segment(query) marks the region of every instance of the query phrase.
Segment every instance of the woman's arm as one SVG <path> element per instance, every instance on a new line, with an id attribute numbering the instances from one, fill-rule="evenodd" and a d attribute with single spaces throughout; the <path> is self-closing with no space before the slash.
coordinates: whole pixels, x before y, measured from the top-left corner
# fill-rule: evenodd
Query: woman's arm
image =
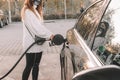
<path id="1" fill-rule="evenodd" d="M 40 20 L 39 19 L 33 12 L 27 9 L 25 12 L 25 18 L 24 22 L 25 24 L 32 33 L 40 37 L 47 38 L 48 39 L 53 38 L 53 33 L 51 32 L 44 26 L 42 21 Z"/>

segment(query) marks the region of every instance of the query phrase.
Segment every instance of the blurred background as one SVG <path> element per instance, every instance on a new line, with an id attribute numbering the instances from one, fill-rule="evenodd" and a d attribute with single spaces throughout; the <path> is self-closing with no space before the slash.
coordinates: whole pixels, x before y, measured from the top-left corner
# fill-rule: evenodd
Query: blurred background
<path id="1" fill-rule="evenodd" d="M 81 13 L 79 12 L 83 10 L 81 9 L 85 9 L 88 6 L 94 1 L 96 0 L 44 0 L 44 8 L 43 6 L 44 14 L 44 19 L 48 20 L 48 19 L 52 20 L 50 19 L 66 19 L 73 18 L 77 18 L 77 16 Z M 21 9 L 23 5 L 24 0 L 0 0 L 0 10 L 1 14 L 3 14 L 7 16 L 9 18 L 7 18 L 9 22 L 12 22 L 21 21 L 20 15 Z"/>

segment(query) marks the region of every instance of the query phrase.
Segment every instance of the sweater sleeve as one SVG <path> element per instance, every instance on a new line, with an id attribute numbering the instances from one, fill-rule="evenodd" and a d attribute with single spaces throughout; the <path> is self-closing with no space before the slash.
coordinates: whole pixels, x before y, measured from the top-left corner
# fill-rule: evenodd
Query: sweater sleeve
<path id="1" fill-rule="evenodd" d="M 25 14 L 24 23 L 33 34 L 38 36 L 41 37 L 49 39 L 50 37 L 53 33 L 50 31 L 44 26 L 42 21 L 31 11 L 27 9 L 25 12 Z"/>

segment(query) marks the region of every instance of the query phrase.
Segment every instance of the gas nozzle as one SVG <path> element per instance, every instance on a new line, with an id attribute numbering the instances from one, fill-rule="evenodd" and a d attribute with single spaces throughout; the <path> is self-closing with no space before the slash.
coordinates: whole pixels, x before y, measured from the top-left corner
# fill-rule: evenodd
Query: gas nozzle
<path id="1" fill-rule="evenodd" d="M 56 34 L 51 41 L 51 45 L 60 45 L 65 42 L 68 40 L 64 39 L 64 37 L 62 35 L 58 34 Z"/>
<path id="2" fill-rule="evenodd" d="M 54 34 L 53 40 L 52 38 L 51 43 L 48 44 L 51 46 L 58 45 L 62 45 L 61 44 L 66 42 L 68 40 L 63 38 L 65 37 L 61 36 L 63 35 L 57 34 L 55 36 Z M 45 41 L 49 41 L 47 39 L 36 36 L 35 38 L 35 42 L 39 45 L 42 45 Z"/>

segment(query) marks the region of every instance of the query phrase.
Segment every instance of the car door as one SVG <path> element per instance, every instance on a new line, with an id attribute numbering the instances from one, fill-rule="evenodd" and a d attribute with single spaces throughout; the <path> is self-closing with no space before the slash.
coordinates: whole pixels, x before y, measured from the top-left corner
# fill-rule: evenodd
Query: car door
<path id="1" fill-rule="evenodd" d="M 61 51 L 61 80 L 71 80 L 73 75 L 78 72 L 82 70 L 98 66 L 102 66 L 103 65 L 101 61 L 99 61 L 91 51 L 92 46 L 93 46 L 92 44 L 94 40 L 94 37 L 96 33 L 96 31 L 103 15 L 110 1 L 111 0 L 100 0 L 96 2 L 86 9 L 80 16 L 78 20 L 73 28 L 67 31 L 67 35 L 66 35 L 68 42 L 67 47 L 63 47 L 65 48 Z"/>

